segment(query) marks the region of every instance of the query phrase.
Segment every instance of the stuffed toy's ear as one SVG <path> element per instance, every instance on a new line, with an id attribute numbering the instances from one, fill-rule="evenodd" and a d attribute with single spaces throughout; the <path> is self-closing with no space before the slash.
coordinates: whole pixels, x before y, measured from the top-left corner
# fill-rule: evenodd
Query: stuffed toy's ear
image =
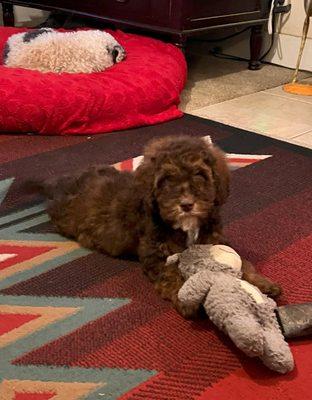
<path id="1" fill-rule="evenodd" d="M 240 283 L 241 288 L 247 293 L 248 293 L 255 302 L 257 304 L 261 304 L 265 302 L 265 295 L 262 294 L 258 288 L 251 284 L 246 281 L 242 280 Z M 274 300 L 269 299 L 272 301 Z"/>
<path id="2" fill-rule="evenodd" d="M 215 245 L 210 248 L 210 254 L 213 259 L 215 261 L 225 265 L 228 265 L 234 269 L 238 271 L 240 271 L 242 266 L 242 262 L 241 258 L 235 250 L 228 246 L 224 245 Z"/>

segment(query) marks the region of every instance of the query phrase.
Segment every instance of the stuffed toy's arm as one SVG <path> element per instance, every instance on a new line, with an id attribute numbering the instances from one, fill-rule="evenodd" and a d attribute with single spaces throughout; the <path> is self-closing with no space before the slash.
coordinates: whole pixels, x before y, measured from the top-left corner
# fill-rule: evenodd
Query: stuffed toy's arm
<path id="1" fill-rule="evenodd" d="M 190 277 L 182 286 L 178 293 L 178 298 L 180 302 L 186 305 L 200 305 L 208 293 L 213 282 L 213 273 L 207 270 L 203 270 L 198 272 Z"/>

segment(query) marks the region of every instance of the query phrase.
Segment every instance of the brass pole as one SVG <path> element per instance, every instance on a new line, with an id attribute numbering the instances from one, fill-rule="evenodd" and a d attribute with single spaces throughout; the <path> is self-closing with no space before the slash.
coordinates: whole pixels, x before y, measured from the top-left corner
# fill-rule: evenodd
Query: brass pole
<path id="1" fill-rule="evenodd" d="M 292 83 L 296 83 L 297 81 L 299 69 L 306 41 L 307 37 L 308 29 L 309 29 L 310 17 L 307 15 L 304 22 L 302 37 L 299 53 L 297 61 L 297 63 L 293 78 Z"/>

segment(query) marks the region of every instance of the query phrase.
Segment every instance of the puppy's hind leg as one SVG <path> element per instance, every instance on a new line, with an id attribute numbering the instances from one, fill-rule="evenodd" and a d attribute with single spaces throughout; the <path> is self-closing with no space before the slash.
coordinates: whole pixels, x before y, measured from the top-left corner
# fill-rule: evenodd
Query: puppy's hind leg
<path id="1" fill-rule="evenodd" d="M 50 201 L 61 195 L 68 194 L 74 194 L 78 192 L 77 179 L 69 176 L 65 176 L 60 178 L 47 180 L 42 179 L 34 180 L 30 180 L 26 181 L 23 185 L 25 189 L 28 193 L 36 193 L 40 194 Z"/>
<path id="2" fill-rule="evenodd" d="M 47 202 L 47 211 L 53 224 L 57 229 L 59 233 L 67 237 L 76 238 L 77 234 L 77 226 L 76 215 L 72 206 L 72 204 L 79 190 L 77 182 L 77 178 L 66 176 L 58 179 L 48 180 L 37 180 L 29 181 L 24 184 L 25 189 L 30 193 L 37 193 L 43 196 Z"/>

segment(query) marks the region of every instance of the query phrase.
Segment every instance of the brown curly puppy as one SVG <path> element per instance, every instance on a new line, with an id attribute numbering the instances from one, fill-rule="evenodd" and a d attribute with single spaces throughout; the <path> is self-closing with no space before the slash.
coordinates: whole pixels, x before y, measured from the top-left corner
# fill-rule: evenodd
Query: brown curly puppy
<path id="1" fill-rule="evenodd" d="M 44 184 L 42 188 L 48 199 L 48 213 L 61 234 L 78 240 L 83 246 L 99 250 L 113 256 L 138 255 L 145 272 L 163 298 L 171 300 L 179 312 L 186 317 L 194 315 L 197 310 L 182 308 L 177 299 L 177 292 L 183 284 L 183 280 L 176 266 L 165 266 L 166 256 L 183 250 L 192 243 L 224 243 L 220 218 L 220 208 L 227 198 L 229 190 L 229 173 L 223 153 L 216 147 L 199 138 L 182 136 L 159 139 L 151 142 L 145 149 L 143 162 L 134 173 L 120 172 L 109 166 L 91 168 L 78 177 L 68 177 L 62 178 L 53 183 Z M 265 293 L 276 295 L 280 292 L 279 286 L 258 274 L 250 263 L 243 262 L 244 278 L 257 286 Z"/>

